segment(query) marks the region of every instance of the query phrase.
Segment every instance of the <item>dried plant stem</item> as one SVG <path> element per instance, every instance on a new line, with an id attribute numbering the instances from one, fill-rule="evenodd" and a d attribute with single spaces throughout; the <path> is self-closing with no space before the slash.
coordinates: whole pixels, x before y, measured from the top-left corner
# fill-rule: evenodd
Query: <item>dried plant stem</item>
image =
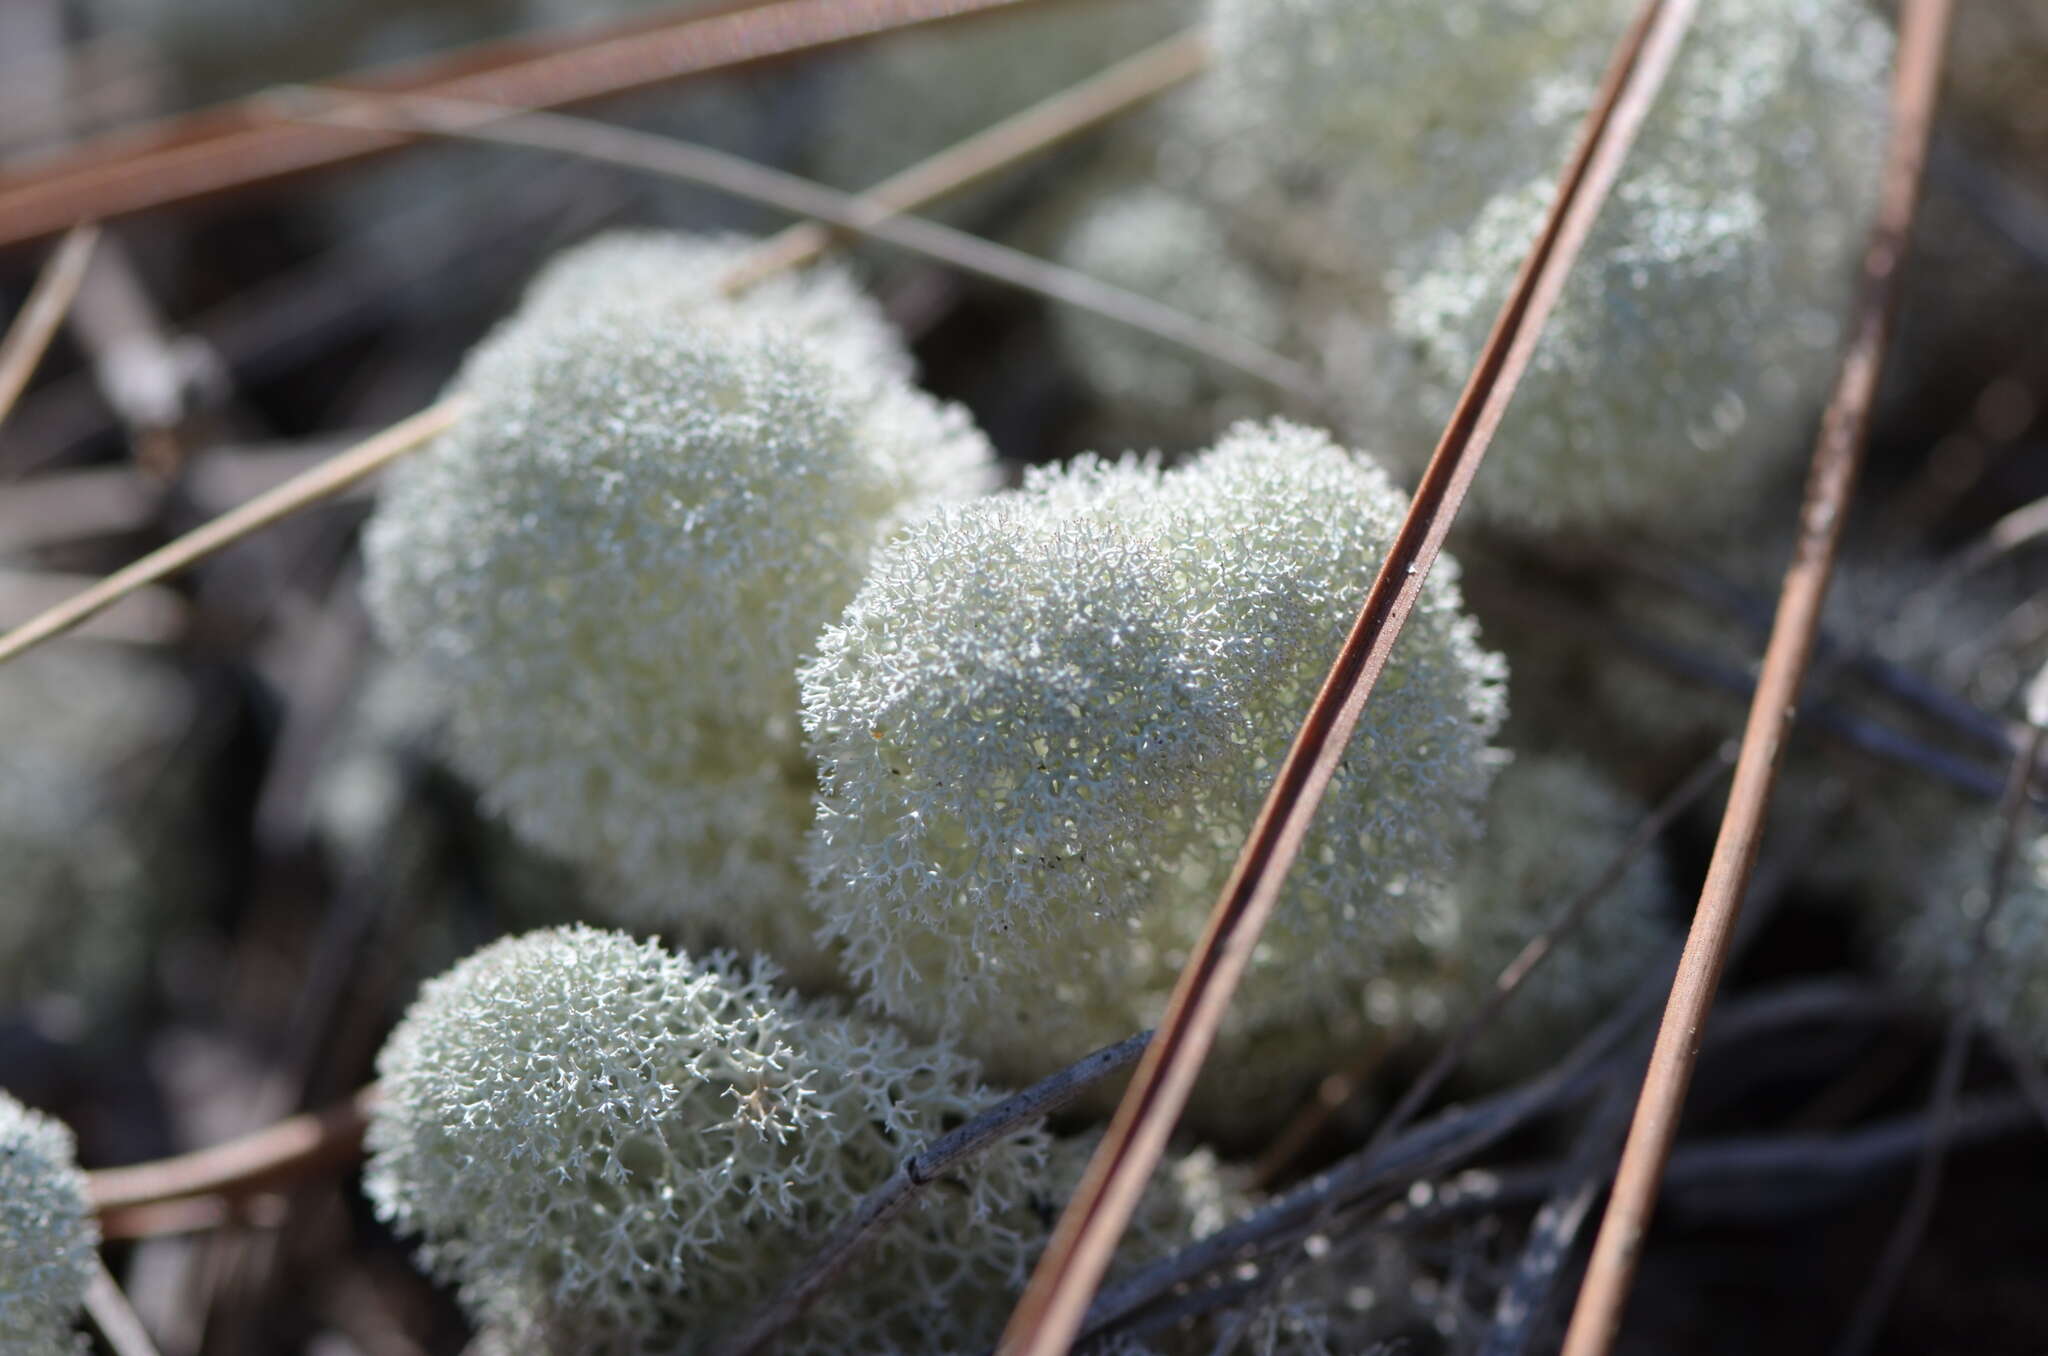
<path id="1" fill-rule="evenodd" d="M 546 107 L 596 99 L 673 79 L 821 49 L 911 26 L 1034 3 L 1041 0 L 776 0 L 712 15 L 671 13 L 551 38 L 527 36 L 388 71 L 360 73 L 338 82 L 384 93 L 418 93 L 518 107 Z M 317 126 L 282 117 L 261 97 L 104 138 L 35 171 L 0 176 L 0 247 L 92 220 L 104 220 L 402 146 L 412 138 L 372 129 Z"/>
<path id="2" fill-rule="evenodd" d="M 335 1106 L 286 1119 L 242 1138 L 185 1155 L 132 1166 L 98 1170 L 87 1175 L 95 1211 L 105 1214 L 197 1197 L 216 1197 L 231 1201 L 252 1195 L 331 1163 L 349 1161 L 357 1155 L 377 1092 L 373 1084 Z"/>
<path id="3" fill-rule="evenodd" d="M 1540 337 L 1540 333 L 1689 25 L 1697 0 L 1649 0 L 1619 47 L 1549 212 L 1354 626 L 1292 745 L 1222 895 L 1169 1000 L 1165 1018 L 1006 1330 L 1001 1349 L 1008 1356 L 1056 1356 L 1069 1350 L 1096 1289 L 1205 1059 L 1224 1011 L 1324 793 Z"/>
<path id="4" fill-rule="evenodd" d="M 718 1350 L 719 1356 L 751 1356 L 767 1348 L 777 1333 L 794 1320 L 845 1271 L 874 1232 L 900 1212 L 922 1188 L 1002 1139 L 1064 1105 L 1101 1080 L 1136 1063 L 1150 1038 L 1148 1031 L 1098 1051 L 1000 1103 L 905 1159 L 888 1180 L 860 1203 L 844 1223 L 778 1293 Z"/>
<path id="5" fill-rule="evenodd" d="M 115 1356 L 158 1356 L 157 1348 L 118 1284 L 103 1264 L 96 1261 L 94 1274 L 87 1289 L 86 1308 L 89 1316 Z"/>
<path id="6" fill-rule="evenodd" d="M 1973 1032 L 1977 1023 L 1977 997 L 1989 954 L 1990 930 L 2007 896 L 2035 767 L 2048 729 L 2036 723 L 2020 755 L 2013 762 L 2000 809 L 2000 834 L 1990 865 L 1987 897 L 1983 913 L 1974 921 L 1960 998 L 1948 1021 L 1930 1103 L 1930 1131 L 1918 1161 L 1911 1191 L 1836 1351 L 1836 1356 L 1863 1356 L 1870 1351 L 1928 1225 L 1938 1197 Z"/>
<path id="7" fill-rule="evenodd" d="M 1773 783 L 1791 727 L 1862 453 L 1897 299 L 1899 275 L 1915 214 L 1952 0 L 1909 0 L 1903 9 L 1892 127 L 1878 212 L 1854 314 L 1848 353 L 1816 447 L 1800 518 L 1800 528 L 1748 718 L 1726 812 L 1615 1182 L 1564 1343 L 1564 1356 L 1605 1356 L 1614 1343 L 1697 1054 L 1698 1038 L 1713 1000 L 1747 883 L 1757 858 Z"/>
<path id="8" fill-rule="evenodd" d="M 1020 112 L 876 185 L 852 205 L 862 227 L 942 198 L 1048 148 L 1110 120 L 1186 81 L 1206 67 L 1210 53 L 1203 33 L 1193 29 L 1157 43 L 1094 76 Z M 805 265 L 820 256 L 841 232 L 820 223 L 805 222 L 778 233 L 741 269 L 727 279 L 727 286 L 739 291 L 770 274 Z"/>
<path id="9" fill-rule="evenodd" d="M 1321 389 L 1313 375 L 1300 365 L 1236 335 L 1145 296 L 937 222 L 876 209 L 869 201 L 727 153 L 658 135 L 567 116 L 416 97 L 378 98 L 345 94 L 330 97 L 340 106 L 332 111 L 309 108 L 304 116 L 323 122 L 400 129 L 557 152 L 704 185 L 844 230 L 1123 324 L 1247 374 L 1304 400 L 1317 400 Z M 323 103 L 331 101 L 324 91 L 311 91 Z"/>
<path id="10" fill-rule="evenodd" d="M 100 232 L 96 225 L 82 224 L 72 228 L 44 264 L 22 308 L 0 341 L 0 421 L 5 421 L 78 293 Z"/>
<path id="11" fill-rule="evenodd" d="M 0 664 L 73 628 L 128 595 L 179 572 L 254 533 L 341 492 L 453 426 L 469 406 L 467 397 L 455 396 L 442 401 L 154 551 L 0 637 Z"/>

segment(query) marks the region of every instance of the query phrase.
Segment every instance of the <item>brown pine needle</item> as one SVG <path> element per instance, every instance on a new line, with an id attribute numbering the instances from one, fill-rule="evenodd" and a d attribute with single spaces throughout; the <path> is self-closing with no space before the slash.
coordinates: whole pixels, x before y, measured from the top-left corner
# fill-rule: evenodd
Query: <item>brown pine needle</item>
<path id="1" fill-rule="evenodd" d="M 449 397 L 148 554 L 0 637 L 0 664 L 75 627 L 125 597 L 180 572 L 244 538 L 343 491 L 453 426 L 469 406 L 466 396 Z"/>
<path id="2" fill-rule="evenodd" d="M 0 342 L 0 422 L 4 422 L 41 359 L 78 292 L 100 232 L 97 225 L 81 224 L 71 229 L 46 261 L 24 304 Z"/>
<path id="3" fill-rule="evenodd" d="M 1902 10 L 1892 127 L 1877 217 L 1868 247 L 1845 361 L 1816 446 L 1801 512 L 1798 541 L 1781 590 L 1776 616 L 1749 711 L 1731 791 L 1692 927 L 1661 1025 L 1628 1139 L 1563 1347 L 1564 1356 L 1605 1356 L 1615 1340 L 1697 1055 L 1698 1041 L 1714 997 L 1747 884 L 1757 857 L 1774 781 L 1815 642 L 1823 602 L 1858 470 L 1895 311 L 1900 271 L 1915 214 L 1953 0 L 1908 0 Z"/>
<path id="4" fill-rule="evenodd" d="M 184 1199 L 210 1196 L 231 1200 L 253 1195 L 333 1163 L 350 1161 L 358 1154 L 376 1094 L 374 1084 L 336 1106 L 286 1119 L 244 1137 L 184 1155 L 131 1166 L 99 1170 L 88 1174 L 89 1192 L 95 1210 L 103 1214 Z"/>
<path id="5" fill-rule="evenodd" d="M 921 24 L 1034 3 L 1041 0 L 777 0 L 715 15 L 675 13 L 626 21 L 565 36 L 513 38 L 418 63 L 341 78 L 334 83 L 384 94 L 414 93 L 518 107 L 547 107 L 602 98 L 678 78 L 817 50 Z M 105 220 L 403 146 L 412 138 L 374 129 L 325 127 L 283 117 L 259 95 L 224 107 L 110 135 L 35 170 L 0 175 L 0 246 L 36 238 L 84 221 Z"/>
<path id="6" fill-rule="evenodd" d="M 1174 989 L 1165 1018 L 1006 1330 L 1000 1350 L 1006 1356 L 1057 1356 L 1066 1352 L 1206 1057 L 1225 1009 L 1321 798 L 1541 335 L 1541 331 L 1690 24 L 1697 0 L 1649 0 L 1619 46 L 1545 220 L 1371 591 L 1287 756 L 1204 933 Z"/>

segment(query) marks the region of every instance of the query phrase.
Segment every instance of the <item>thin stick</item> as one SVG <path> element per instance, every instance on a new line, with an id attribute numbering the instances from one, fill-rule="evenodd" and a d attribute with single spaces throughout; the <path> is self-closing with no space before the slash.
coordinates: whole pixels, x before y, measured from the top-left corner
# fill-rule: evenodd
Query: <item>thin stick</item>
<path id="1" fill-rule="evenodd" d="M 116 1356 L 158 1356 L 157 1348 L 118 1284 L 102 1262 L 95 1261 L 94 1272 L 88 1286 L 86 1301 L 87 1313 Z"/>
<path id="2" fill-rule="evenodd" d="M 863 226 L 940 199 L 1050 147 L 1112 119 L 1186 81 L 1206 67 L 1209 56 L 1207 41 L 1199 30 L 1191 30 L 1162 41 L 1088 79 L 1026 109 L 880 183 L 861 196 L 855 209 Z M 740 290 L 771 274 L 805 265 L 823 254 L 840 232 L 819 223 L 803 223 L 781 232 L 727 283 Z"/>
<path id="3" fill-rule="evenodd" d="M 76 296 L 100 233 L 97 225 L 83 224 L 73 227 L 44 264 L 22 308 L 0 341 L 0 422 L 11 411 Z"/>
<path id="4" fill-rule="evenodd" d="M 1698 1036 L 1712 1003 L 1748 879 L 1755 864 L 1777 768 L 1790 731 L 1865 440 L 1898 294 L 1898 278 L 1916 209 L 1952 0 L 1910 0 L 1903 9 L 1892 129 L 1878 214 L 1868 248 L 1847 357 L 1816 448 L 1801 514 L 1799 535 L 1750 709 L 1727 808 L 1621 1162 L 1563 1347 L 1564 1356 L 1605 1356 L 1614 1342 L 1697 1055 Z"/>
<path id="5" fill-rule="evenodd" d="M 193 1197 L 212 1196 L 233 1200 L 252 1195 L 330 1163 L 350 1160 L 358 1154 L 377 1092 L 373 1084 L 337 1105 L 315 1112 L 294 1116 L 236 1140 L 180 1156 L 87 1174 L 95 1211 L 109 1213 Z"/>
<path id="6" fill-rule="evenodd" d="M 1938 1198 L 1973 1033 L 1977 1024 L 1978 991 L 1989 955 L 1990 930 L 2006 898 L 2027 807 L 2032 775 L 2048 729 L 2036 723 L 2020 756 L 2013 761 L 2001 807 L 2000 836 L 1990 865 L 1987 904 L 1972 930 L 1961 995 L 1948 1022 L 1931 1098 L 1930 1132 L 1918 1161 L 1911 1191 L 1836 1352 L 1836 1356 L 1863 1356 L 1871 1349 L 1929 1223 Z"/>
<path id="7" fill-rule="evenodd" d="M 714 187 L 720 191 L 818 221 L 1080 309 L 1185 348 L 1306 400 L 1319 399 L 1320 386 L 1305 368 L 1235 334 L 1135 292 L 929 219 L 901 216 L 815 182 L 726 153 L 659 135 L 561 115 L 410 96 L 384 99 L 341 94 L 341 109 L 330 113 L 307 111 L 302 116 L 327 124 L 391 128 L 557 152 Z"/>
<path id="8" fill-rule="evenodd" d="M 1690 22 L 1697 0 L 1649 0 L 1621 43 L 1550 211 L 1352 630 L 1296 737 L 1201 939 L 1181 974 L 1162 1024 L 1008 1326 L 1000 1349 L 1009 1356 L 1058 1356 L 1067 1351 L 1210 1048 L 1226 1007 L 1323 794 L 1540 337 L 1542 330 Z"/>
<path id="9" fill-rule="evenodd" d="M 778 0 L 709 16 L 672 12 L 554 38 L 522 37 L 421 62 L 344 77 L 338 83 L 385 93 L 419 93 L 527 108 L 555 106 L 602 98 L 670 80 L 822 49 L 920 24 L 1039 3 L 1043 0 Z M 83 221 L 107 219 L 401 147 L 412 138 L 376 130 L 316 126 L 281 117 L 260 95 L 227 106 L 108 136 L 34 171 L 0 176 L 0 246 L 35 238 Z"/>
<path id="10" fill-rule="evenodd" d="M 1152 1034 L 1146 1031 L 1098 1051 L 995 1106 L 903 1160 L 896 1173 L 860 1203 L 845 1222 L 779 1292 L 718 1351 L 718 1356 L 750 1356 L 765 1349 L 780 1330 L 798 1318 L 844 1271 L 875 1231 L 897 1215 L 923 1187 L 1003 1138 L 1065 1104 L 1096 1083 L 1136 1062 Z"/>
<path id="11" fill-rule="evenodd" d="M 453 426 L 469 406 L 468 397 L 454 396 L 440 402 L 152 552 L 0 637 L 0 664 L 76 626 L 133 592 L 168 578 L 249 535 L 343 491 Z"/>

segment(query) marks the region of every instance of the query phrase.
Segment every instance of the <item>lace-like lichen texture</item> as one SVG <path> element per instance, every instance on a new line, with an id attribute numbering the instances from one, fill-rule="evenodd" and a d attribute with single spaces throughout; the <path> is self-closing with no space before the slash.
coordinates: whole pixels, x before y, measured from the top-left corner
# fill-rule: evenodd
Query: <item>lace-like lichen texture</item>
<path id="1" fill-rule="evenodd" d="M 772 951 L 806 984 L 830 972 L 811 941 L 797 861 L 811 810 L 813 773 L 801 750 L 794 669 L 820 628 L 853 596 L 874 545 L 934 501 L 978 492 L 993 476 L 990 449 L 963 413 L 909 387 L 907 355 L 872 303 L 831 268 L 772 281 L 734 301 L 720 297 L 717 283 L 746 250 L 745 241 L 632 236 L 604 238 L 566 256 L 537 279 L 522 310 L 472 353 L 454 387 L 477 402 L 473 414 L 393 477 L 367 533 L 367 597 L 387 643 L 445 689 L 454 762 L 525 838 L 597 872 L 611 887 L 592 891 L 617 921 Z"/>
<path id="2" fill-rule="evenodd" d="M 816 905 L 874 1003 L 926 1031 L 948 1031 L 1010 1080 L 1029 1078 L 1154 1021 L 1273 775 L 1393 536 L 1406 502 L 1377 466 L 1307 427 L 1239 425 L 1215 449 L 1168 473 L 1144 458 L 1033 471 L 1022 490 L 941 512 L 894 539 L 803 675 L 804 714 L 823 780 L 812 854 Z M 1231 1010 L 1216 1065 L 1259 1048 L 1258 1076 L 1303 1075 L 1329 1053 L 1312 1033 L 1355 1005 L 1357 990 L 1471 834 L 1496 762 L 1487 742 L 1504 715 L 1504 671 L 1460 606 L 1454 562 L 1443 560 L 1426 587 Z M 1271 1113 L 1219 1083 L 1206 1109 L 1219 1116 Z"/>
<path id="3" fill-rule="evenodd" d="M 382 1096 L 370 1130 L 366 1191 L 381 1217 L 421 1240 L 422 1263 L 457 1287 L 466 1308 L 506 1351 L 705 1351 L 747 1316 L 914 1150 L 999 1100 L 967 1058 L 831 1004 L 782 991 L 766 962 L 747 967 L 725 955 L 698 962 L 650 943 L 578 926 L 495 942 L 426 987 L 379 1057 Z M 992 1342 L 1046 1234 L 1059 1189 L 1077 1177 L 1088 1146 L 1027 1130 L 986 1151 L 965 1171 L 922 1192 L 778 1347 L 779 1351 L 945 1353 L 976 1350 Z M 1168 1190 L 1144 1215 L 1152 1248 L 1222 1222 L 1226 1187 L 1206 1158 L 1167 1174 Z"/>
<path id="4" fill-rule="evenodd" d="M 13 1356 L 80 1356 L 90 1348 L 77 1327 L 97 1261 L 98 1236 L 85 1177 L 77 1166 L 73 1136 L 67 1127 L 0 1092 L 0 1346 Z"/>
<path id="5" fill-rule="evenodd" d="M 1205 88 L 1178 99 L 1152 164 L 1155 182 L 1216 223 L 1198 230 L 1184 212 L 1149 214 L 1162 242 L 1154 252 L 1103 250 L 1083 217 L 1066 257 L 1140 291 L 1201 274 L 1265 280 L 1290 328 L 1276 346 L 1323 369 L 1344 430 L 1413 471 L 1431 450 L 1538 227 L 1574 131 L 1634 6 L 1619 0 L 1397 0 L 1362 11 L 1348 0 L 1211 0 L 1216 58 Z M 1859 0 L 1736 0 L 1704 7 L 1567 289 L 1471 500 L 1478 515 L 1534 530 L 1689 524 L 1738 506 L 1801 449 L 1831 368 L 1878 177 L 1891 33 Z M 1187 360 L 1105 331 L 1082 348 L 1122 347 L 1130 358 L 1083 369 L 1111 402 L 1126 398 L 1117 381 L 1138 359 L 1189 369 Z M 1223 324 L 1248 313 L 1240 302 L 1190 297 L 1181 304 Z M 1169 263 L 1194 251 L 1213 256 L 1207 269 Z"/>

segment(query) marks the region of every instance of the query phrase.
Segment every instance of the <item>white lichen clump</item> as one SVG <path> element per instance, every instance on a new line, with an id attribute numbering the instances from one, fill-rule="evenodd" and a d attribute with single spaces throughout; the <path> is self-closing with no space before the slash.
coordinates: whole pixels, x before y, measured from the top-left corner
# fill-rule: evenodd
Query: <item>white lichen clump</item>
<path id="1" fill-rule="evenodd" d="M 67 1127 L 0 1092 L 0 1346 L 13 1356 L 77 1356 L 88 1347 L 77 1326 L 97 1263 L 98 1235 L 85 1176 L 77 1168 L 74 1138 Z"/>
<path id="2" fill-rule="evenodd" d="M 1634 6 L 1617 0 L 1401 0 L 1361 8 L 1347 0 L 1211 0 L 1214 64 L 1206 88 L 1178 101 L 1153 157 L 1153 180 L 1215 218 L 1206 231 L 1158 214 L 1155 247 L 1183 275 L 1201 253 L 1217 277 L 1259 280 L 1287 331 L 1260 341 L 1325 372 L 1328 399 L 1347 434 L 1416 469 L 1431 450 L 1537 231 L 1573 137 Z M 1876 188 L 1891 34 L 1858 0 L 1736 0 L 1703 8 L 1547 331 L 1472 500 L 1479 515 L 1536 530 L 1687 523 L 1740 504 L 1807 441 L 1805 422 L 1834 360 L 1839 324 Z M 1170 285 L 1095 249 L 1107 276 L 1170 301 Z M 1099 357 L 1076 366 L 1113 407 L 1128 400 Z M 1086 268 L 1090 254 L 1076 224 L 1065 257 Z M 1145 341 L 1104 334 L 1136 361 Z M 1175 303 L 1230 324 L 1232 317 L 1181 299 Z"/>
<path id="3" fill-rule="evenodd" d="M 446 688 L 455 762 L 524 836 L 617 882 L 614 913 L 626 922 L 715 927 L 718 938 L 767 949 L 808 971 L 796 856 L 809 815 L 813 776 L 800 748 L 794 668 L 819 630 L 853 595 L 876 543 L 933 502 L 979 491 L 992 476 L 988 446 L 962 413 L 909 387 L 906 357 L 871 303 L 829 269 L 726 300 L 718 283 L 746 251 L 742 241 L 604 240 L 564 259 L 534 285 L 531 303 L 473 353 L 454 386 L 475 404 L 456 429 L 395 476 L 367 533 L 368 600 L 388 644 Z"/>
<path id="4" fill-rule="evenodd" d="M 1890 38 L 1880 21 L 1851 0 L 1740 0 L 1704 7 L 1552 318 L 1474 499 L 1484 512 L 1538 528 L 1595 527 L 1619 520 L 1685 522 L 1716 505 L 1741 506 L 1801 450 L 1812 408 L 1832 366 L 1861 231 L 1875 192 Z M 1391 278 L 1393 328 L 1415 344 L 1426 413 L 1441 424 L 1467 378 L 1552 196 L 1554 175 L 1546 173 L 1500 191 L 1463 235 L 1451 237 Z"/>
<path id="5" fill-rule="evenodd" d="M 379 1058 L 381 1097 L 370 1132 L 366 1190 L 382 1218 L 422 1241 L 422 1261 L 456 1286 L 471 1316 L 535 1351 L 572 1337 L 577 1350 L 705 1350 L 773 1289 L 910 1152 L 996 1101 L 965 1058 L 775 987 L 773 971 L 717 957 L 701 962 L 616 934 L 576 926 L 493 943 L 427 986 Z M 991 1149 L 962 1177 L 919 1194 L 919 1205 L 878 1238 L 859 1274 L 828 1294 L 781 1350 L 958 1351 L 991 1339 L 1040 1234 L 1030 1197 L 1044 1179 L 1049 1141 L 1032 1131 Z"/>
<path id="6" fill-rule="evenodd" d="M 1391 540 L 1406 503 L 1378 466 L 1306 428 L 1279 423 L 1238 426 L 1213 450 L 1169 473 L 1142 459 L 1033 472 L 1022 490 L 937 514 L 891 542 L 803 675 L 805 723 L 820 763 L 822 790 L 812 858 L 818 907 L 860 981 L 883 1010 L 962 1039 L 1009 1078 L 1030 1077 L 1154 1020 L 1276 769 Z M 1487 742 L 1504 715 L 1503 670 L 1460 607 L 1453 562 L 1443 560 L 1428 583 L 1324 806 L 1236 1003 L 1218 1063 L 1255 1044 L 1298 1073 L 1327 1054 L 1314 1037 L 1328 1008 L 1354 1009 L 1357 989 L 1471 833 L 1495 765 Z"/>

